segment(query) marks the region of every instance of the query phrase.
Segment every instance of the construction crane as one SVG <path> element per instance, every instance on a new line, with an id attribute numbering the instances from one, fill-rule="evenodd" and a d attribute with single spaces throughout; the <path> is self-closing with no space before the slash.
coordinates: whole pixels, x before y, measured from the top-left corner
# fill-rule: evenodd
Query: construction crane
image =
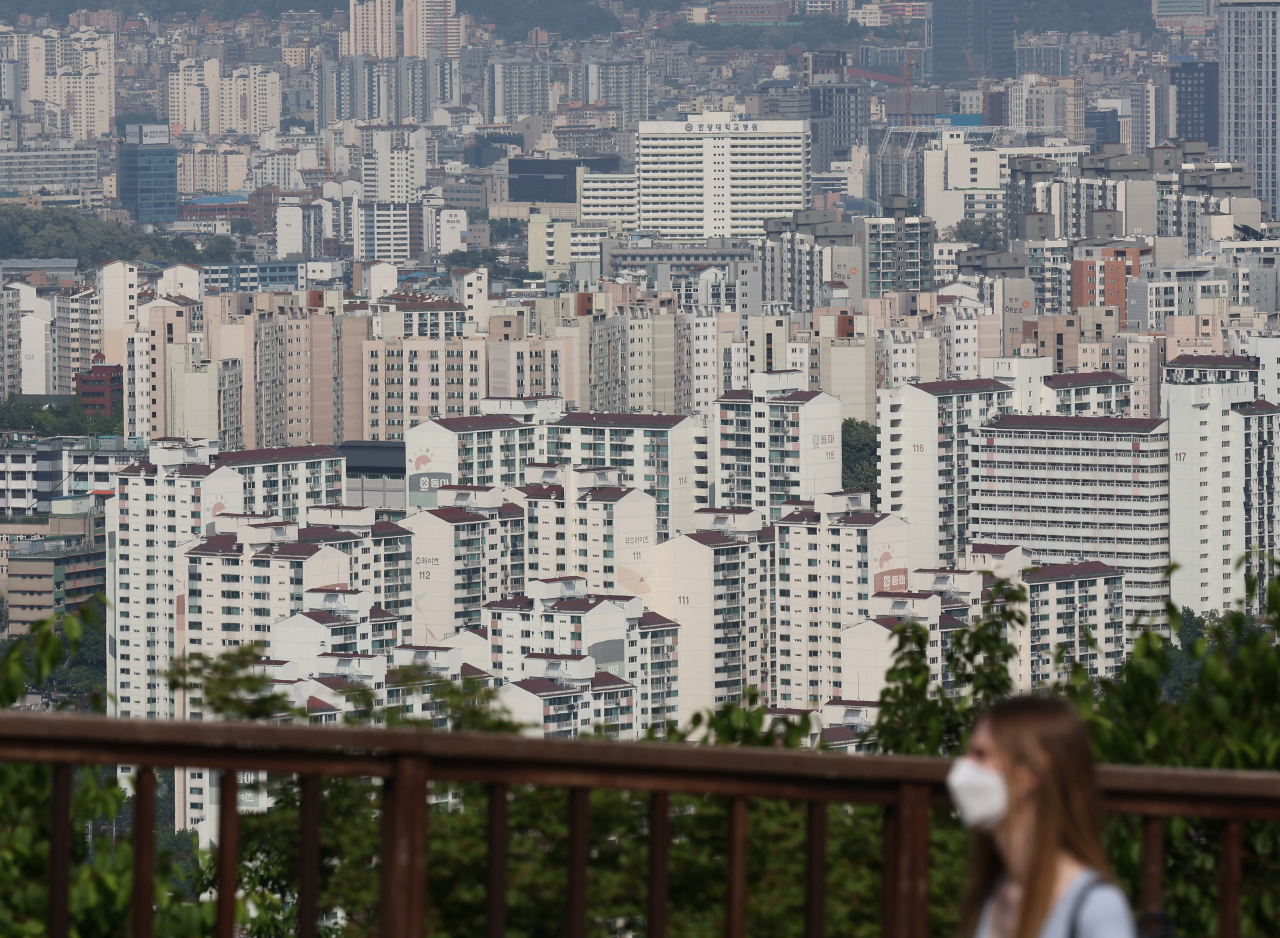
<path id="1" fill-rule="evenodd" d="M 983 126 L 987 126 L 987 111 L 988 107 L 987 84 L 986 80 L 979 76 L 978 72 L 970 55 L 965 47 L 961 47 L 964 55 L 982 96 L 982 120 Z"/>
<path id="2" fill-rule="evenodd" d="M 905 82 L 905 100 L 906 126 L 913 126 L 913 119 L 911 109 L 911 94 L 912 60 L 913 50 L 908 49 L 903 26 L 903 16 L 897 16 L 897 25 L 903 50 L 903 74 Z"/>

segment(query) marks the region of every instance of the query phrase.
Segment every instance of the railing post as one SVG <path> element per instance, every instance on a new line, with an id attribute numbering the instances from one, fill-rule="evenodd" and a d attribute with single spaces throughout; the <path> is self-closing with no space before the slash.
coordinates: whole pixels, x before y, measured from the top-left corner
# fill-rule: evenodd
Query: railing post
<path id="1" fill-rule="evenodd" d="M 726 938 L 745 938 L 746 932 L 747 890 L 747 869 L 749 834 L 748 803 L 746 797 L 734 797 L 730 803 L 727 865 L 728 869 L 726 923 Z"/>
<path id="2" fill-rule="evenodd" d="M 395 760 L 394 774 L 385 780 L 382 802 L 380 909 L 380 934 L 392 938 L 419 938 L 424 934 L 425 918 L 427 862 L 427 797 L 428 763 L 421 757 L 401 756 Z"/>
<path id="3" fill-rule="evenodd" d="M 487 933 L 490 938 L 506 938 L 507 884 L 506 884 L 509 842 L 509 824 L 508 785 L 504 783 L 494 783 L 489 788 L 488 839 Z"/>
<path id="4" fill-rule="evenodd" d="M 1144 817 L 1143 822 L 1143 840 L 1139 935 L 1164 935 L 1167 917 L 1162 909 L 1162 887 L 1164 860 L 1164 820 L 1159 817 Z"/>
<path id="5" fill-rule="evenodd" d="M 321 864 L 321 839 L 320 832 L 322 792 L 321 778 L 316 774 L 303 776 L 301 780 L 299 879 L 297 938 L 316 938 L 318 931 L 319 905 L 319 883 Z"/>
<path id="6" fill-rule="evenodd" d="M 221 772 L 219 822 L 216 936 L 220 938 L 235 938 L 236 901 L 239 851 L 238 776 L 234 769 Z"/>
<path id="7" fill-rule="evenodd" d="M 70 862 L 72 766 L 68 764 L 58 764 L 53 767 L 49 861 L 49 909 L 47 927 L 48 938 L 66 938 L 69 932 L 69 917 L 68 898 L 70 874 Z"/>
<path id="8" fill-rule="evenodd" d="M 668 921 L 669 871 L 670 832 L 669 793 L 654 791 L 650 797 L 649 834 L 649 865 L 648 910 L 646 938 L 666 938 Z"/>
<path id="9" fill-rule="evenodd" d="M 882 935 L 886 938 L 897 938 L 899 930 L 898 923 L 898 844 L 899 812 L 896 804 L 885 805 L 883 812 L 882 841 Z"/>
<path id="10" fill-rule="evenodd" d="M 1225 822 L 1220 849 L 1219 919 L 1218 938 L 1240 938 L 1240 909 L 1242 866 L 1242 832 L 1240 820 L 1232 819 Z"/>
<path id="11" fill-rule="evenodd" d="M 808 804 L 807 829 L 806 938 L 825 938 L 827 852 L 827 802 L 813 801 Z"/>
<path id="12" fill-rule="evenodd" d="M 576 787 L 570 789 L 569 810 L 569 833 L 567 926 L 566 931 L 569 938 L 587 938 L 587 873 L 589 846 L 589 789 Z"/>
<path id="13" fill-rule="evenodd" d="M 928 865 L 930 818 L 930 789 L 927 784 L 903 783 L 899 785 L 897 802 L 887 814 L 885 823 L 884 938 L 928 938 Z"/>
<path id="14" fill-rule="evenodd" d="M 155 810 L 155 780 L 154 769 L 149 766 L 136 766 L 134 778 L 134 802 L 132 928 L 133 938 L 152 938 L 154 911 L 154 832 Z"/>

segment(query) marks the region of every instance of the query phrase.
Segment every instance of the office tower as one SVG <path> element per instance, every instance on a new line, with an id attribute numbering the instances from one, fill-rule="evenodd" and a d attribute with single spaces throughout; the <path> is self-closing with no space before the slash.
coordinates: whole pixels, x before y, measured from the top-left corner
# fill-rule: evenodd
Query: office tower
<path id="1" fill-rule="evenodd" d="M 170 131 L 168 125 L 126 125 L 125 141 L 119 146 L 118 198 L 121 204 L 141 224 L 154 224 L 176 221 L 178 216 L 177 175 L 177 150 L 170 142 Z"/>
<path id="2" fill-rule="evenodd" d="M 944 82 L 955 82 L 971 79 L 975 68 L 981 78 L 1012 78 L 1016 71 L 1015 44 L 1015 5 L 1012 0 L 953 0 L 935 5 L 934 22 L 933 80 Z"/>
<path id="3" fill-rule="evenodd" d="M 690 116 L 688 121 L 644 121 L 639 125 L 636 156 L 640 229 L 660 231 L 664 237 L 691 238 L 758 236 L 764 232 L 765 220 L 809 208 L 811 130 L 808 121 L 747 120 L 736 114 L 711 112 Z"/>
<path id="4" fill-rule="evenodd" d="M 519 118 L 547 114 L 550 110 L 550 68 L 547 63 L 533 60 L 509 59 L 491 61 L 484 72 L 484 114 L 487 121 L 495 123 L 515 122 Z"/>
<path id="5" fill-rule="evenodd" d="M 428 50 L 436 50 L 447 58 L 457 58 L 460 54 L 465 38 L 465 31 L 461 17 L 456 15 L 456 0 L 404 0 L 404 56 L 426 57 Z"/>
<path id="6" fill-rule="evenodd" d="M 1280 204 L 1280 126 L 1277 121 L 1277 92 L 1270 84 L 1270 73 L 1277 69 L 1280 59 L 1271 33 L 1277 26 L 1280 3 L 1275 0 L 1221 0 L 1219 7 L 1219 41 L 1227 54 L 1219 65 L 1220 99 L 1221 103 L 1219 146 L 1223 160 L 1244 163 L 1246 171 L 1254 174 L 1254 195 L 1275 210 Z"/>
<path id="7" fill-rule="evenodd" d="M 366 55 L 376 58 L 397 58 L 396 13 L 395 0 L 350 0 L 350 30 L 343 33 L 342 55 Z"/>
<path id="8" fill-rule="evenodd" d="M 1170 67 L 1170 78 L 1177 91 L 1177 113 L 1178 135 L 1181 139 L 1202 141 L 1215 150 L 1219 145 L 1219 61 L 1205 62 L 1181 62 Z"/>
<path id="9" fill-rule="evenodd" d="M 622 129 L 632 129 L 640 120 L 648 120 L 650 115 L 649 77 L 647 65 L 641 60 L 586 62 L 572 67 L 569 74 L 569 98 L 587 105 L 602 101 L 622 109 Z"/>

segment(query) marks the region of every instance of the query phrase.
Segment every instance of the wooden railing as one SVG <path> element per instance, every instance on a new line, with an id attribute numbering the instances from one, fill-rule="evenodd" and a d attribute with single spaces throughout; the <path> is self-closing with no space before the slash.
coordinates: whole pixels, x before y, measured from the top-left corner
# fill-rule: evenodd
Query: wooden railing
<path id="1" fill-rule="evenodd" d="M 385 938 L 423 935 L 427 861 L 429 780 L 489 784 L 487 935 L 500 938 L 506 930 L 507 790 L 513 783 L 564 787 L 569 790 L 567 938 L 586 938 L 588 918 L 589 794 L 594 787 L 651 792 L 647 938 L 666 938 L 670 794 L 674 792 L 729 798 L 726 934 L 740 938 L 746 934 L 749 799 L 764 798 L 808 802 L 805 936 L 824 938 L 827 803 L 882 805 L 886 809 L 883 905 L 885 938 L 926 938 L 928 931 L 928 856 L 931 808 L 949 804 L 944 784 L 950 761 L 936 758 L 844 756 L 817 752 L 527 739 L 519 737 L 384 730 L 122 720 L 93 717 L 11 713 L 0 715 L 0 760 L 53 764 L 49 937 L 68 935 L 67 893 L 70 875 L 72 768 L 83 764 L 131 764 L 135 770 L 133 937 L 152 935 L 155 766 L 199 766 L 221 770 L 217 936 L 233 938 L 238 850 L 237 769 L 296 774 L 301 778 L 298 936 L 315 938 L 319 913 L 321 777 L 382 777 L 380 933 Z M 1280 773 L 1101 766 L 1098 774 L 1107 810 L 1145 818 L 1140 910 L 1157 915 L 1162 905 L 1163 819 L 1176 816 L 1222 819 L 1219 938 L 1239 938 L 1242 821 L 1280 821 Z"/>

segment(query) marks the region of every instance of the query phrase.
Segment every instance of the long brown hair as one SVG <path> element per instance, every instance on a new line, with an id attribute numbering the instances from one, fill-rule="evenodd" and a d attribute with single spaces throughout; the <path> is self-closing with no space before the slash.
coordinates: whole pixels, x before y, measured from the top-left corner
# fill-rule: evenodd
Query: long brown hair
<path id="1" fill-rule="evenodd" d="M 993 705 L 977 719 L 990 728 L 997 749 L 1011 769 L 1018 765 L 1031 772 L 1038 782 L 1034 792 L 1034 827 L 1031 839 L 1032 851 L 1014 938 L 1036 938 L 1048 913 L 1056 879 L 1057 857 L 1062 850 L 1106 878 L 1111 879 L 1102 844 L 1100 806 L 1093 761 L 1085 726 L 1073 707 L 1064 700 L 1039 697 L 1015 697 Z M 970 873 L 963 900 L 960 936 L 973 936 L 984 905 L 1006 870 L 990 833 L 972 831 Z"/>

